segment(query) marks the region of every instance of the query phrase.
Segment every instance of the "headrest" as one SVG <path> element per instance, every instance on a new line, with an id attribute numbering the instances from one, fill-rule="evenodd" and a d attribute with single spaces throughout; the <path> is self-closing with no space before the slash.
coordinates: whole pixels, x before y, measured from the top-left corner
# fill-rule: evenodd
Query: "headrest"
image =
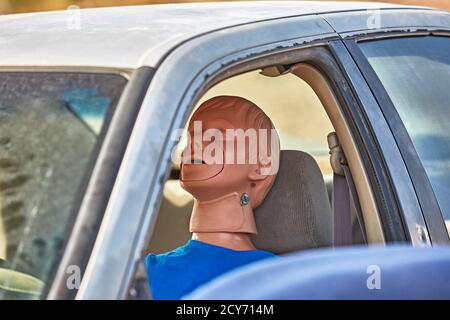
<path id="1" fill-rule="evenodd" d="M 256 247 L 261 250 L 266 250 L 278 254 L 313 248 L 328 246 L 332 246 L 332 220 L 330 204 L 322 174 L 315 160 L 308 154 L 300 151 L 282 150 L 280 156 L 280 162 L 279 171 L 273 186 L 262 204 L 255 211 L 255 217 L 258 233 L 252 239 Z"/>

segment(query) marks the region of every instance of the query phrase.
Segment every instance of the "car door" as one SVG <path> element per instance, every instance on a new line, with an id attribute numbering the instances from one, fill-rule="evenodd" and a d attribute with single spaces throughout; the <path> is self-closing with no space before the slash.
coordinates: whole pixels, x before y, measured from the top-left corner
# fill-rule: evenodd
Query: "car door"
<path id="1" fill-rule="evenodd" d="M 420 243 L 420 238 L 435 245 L 449 244 L 448 224 L 449 216 L 448 192 L 450 185 L 448 174 L 448 136 L 442 128 L 447 127 L 449 116 L 446 110 L 448 99 L 444 96 L 448 93 L 447 86 L 449 73 L 447 56 L 449 41 L 450 13 L 430 10 L 394 11 L 384 13 L 375 12 L 354 15 L 351 23 L 344 24 L 351 15 L 347 13 L 327 15 L 327 19 L 343 37 L 346 50 L 342 50 L 342 58 L 350 63 L 343 65 L 351 77 L 360 72 L 368 85 L 384 118 L 387 122 L 387 129 L 391 131 L 404 164 L 406 170 L 398 177 L 399 166 L 394 165 L 390 171 L 393 187 L 396 191 L 403 221 L 409 231 L 409 236 L 413 243 Z M 392 150 L 384 149 L 386 162 L 391 162 Z M 368 28 L 368 21 L 378 20 L 378 25 Z M 407 188 L 411 189 L 410 197 L 403 197 Z M 356 61 L 356 67 L 350 60 Z M 347 56 L 347 50 L 352 57 Z"/>

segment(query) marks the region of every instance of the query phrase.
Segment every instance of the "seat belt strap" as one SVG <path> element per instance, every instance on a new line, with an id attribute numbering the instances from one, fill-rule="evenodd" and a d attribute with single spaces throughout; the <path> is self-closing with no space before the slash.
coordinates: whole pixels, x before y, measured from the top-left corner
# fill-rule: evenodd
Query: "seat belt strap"
<path id="1" fill-rule="evenodd" d="M 366 231 L 360 203 L 352 175 L 349 169 L 348 165 L 344 164 L 346 165 L 341 165 L 344 173 L 345 178 L 347 182 L 349 193 L 350 193 L 354 203 L 358 222 L 360 228 L 364 243 L 368 244 L 367 243 Z M 350 200 L 349 203 L 350 205 Z"/>
<path id="2" fill-rule="evenodd" d="M 333 176 L 333 202 L 332 206 L 333 218 L 333 247 L 351 245 L 352 243 L 352 233 L 351 218 L 350 203 L 349 190 L 347 184 L 346 178 L 344 176 L 334 173 Z"/>
<path id="3" fill-rule="evenodd" d="M 353 179 L 337 136 L 335 132 L 331 132 L 327 137 L 330 153 L 330 161 L 333 171 L 333 196 L 332 200 L 333 228 L 333 246 L 342 246 L 351 245 L 353 240 L 351 214 L 351 203 L 350 194 L 355 205 L 357 219 L 365 243 L 367 243 L 364 222 L 361 208 Z"/>

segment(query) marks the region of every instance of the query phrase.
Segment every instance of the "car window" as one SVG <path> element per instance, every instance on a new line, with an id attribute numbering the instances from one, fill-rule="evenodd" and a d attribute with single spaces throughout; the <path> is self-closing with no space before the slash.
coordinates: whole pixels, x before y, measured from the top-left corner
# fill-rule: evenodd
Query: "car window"
<path id="1" fill-rule="evenodd" d="M 446 229 L 450 231 L 450 106 L 450 92 L 449 88 L 450 78 L 450 37 L 426 37 L 401 38 L 360 43 L 360 47 L 366 56 L 384 86 L 407 129 L 428 176 L 447 225 Z"/>
<path id="2" fill-rule="evenodd" d="M 0 72 L 0 298 L 37 298 L 47 282 L 53 265 L 58 257 L 65 238 L 78 192 L 86 173 L 89 161 L 108 111 L 116 104 L 126 82 L 123 77 L 111 74 L 66 73 L 60 72 L 54 73 Z"/>
<path id="3" fill-rule="evenodd" d="M 300 150 L 308 153 L 314 157 L 318 164 L 330 193 L 332 182 L 332 171 L 329 158 L 329 151 L 327 141 L 327 135 L 334 130 L 323 106 L 313 89 L 304 81 L 292 74 L 288 74 L 277 77 L 268 77 L 263 75 L 258 71 L 251 71 L 225 80 L 219 83 L 206 92 L 194 108 L 195 110 L 205 101 L 213 97 L 223 95 L 236 95 L 247 99 L 255 103 L 270 117 L 280 136 L 280 147 L 284 150 Z M 189 223 L 193 202 L 192 196 L 181 188 L 177 175 L 173 176 L 166 182 L 163 193 L 163 197 L 156 225 L 147 252 L 158 253 L 170 251 L 183 244 L 190 238 Z M 186 141 L 181 140 L 177 148 L 178 160 L 173 163 L 175 169 L 179 163 L 181 151 L 184 149 Z"/>

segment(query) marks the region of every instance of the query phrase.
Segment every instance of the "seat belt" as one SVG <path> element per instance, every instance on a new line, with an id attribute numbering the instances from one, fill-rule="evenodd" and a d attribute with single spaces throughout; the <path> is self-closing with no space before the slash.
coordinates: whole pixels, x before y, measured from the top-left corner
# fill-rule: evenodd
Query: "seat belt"
<path id="1" fill-rule="evenodd" d="M 367 244 L 366 232 L 362 211 L 361 205 L 359 199 L 353 179 L 352 175 L 347 164 L 343 165 L 341 165 L 343 169 L 345 177 L 351 197 L 355 206 L 356 215 L 361 232 L 362 237 L 365 244 Z M 349 200 L 349 206 L 351 202 Z"/>
<path id="2" fill-rule="evenodd" d="M 357 218 L 365 244 L 367 243 L 364 223 L 361 208 L 355 186 L 342 149 L 339 143 L 336 133 L 332 132 L 327 136 L 328 144 L 330 151 L 330 161 L 333 171 L 332 217 L 333 229 L 333 247 L 351 245 L 353 237 L 352 231 L 351 212 L 351 197 L 355 205 Z"/>

